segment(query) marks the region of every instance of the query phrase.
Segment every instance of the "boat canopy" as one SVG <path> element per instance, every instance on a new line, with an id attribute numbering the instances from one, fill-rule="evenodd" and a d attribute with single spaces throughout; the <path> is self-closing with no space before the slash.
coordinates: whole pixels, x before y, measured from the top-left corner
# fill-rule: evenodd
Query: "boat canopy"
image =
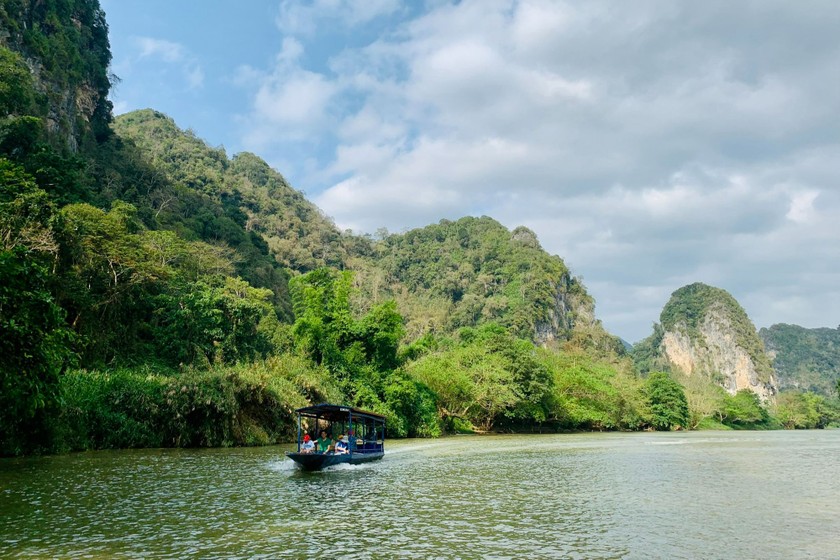
<path id="1" fill-rule="evenodd" d="M 349 406 L 337 405 L 324 403 L 300 408 L 294 412 L 303 417 L 319 418 L 329 421 L 342 421 L 347 419 L 350 414 L 355 418 L 365 418 L 385 422 L 385 417 L 383 415 Z"/>

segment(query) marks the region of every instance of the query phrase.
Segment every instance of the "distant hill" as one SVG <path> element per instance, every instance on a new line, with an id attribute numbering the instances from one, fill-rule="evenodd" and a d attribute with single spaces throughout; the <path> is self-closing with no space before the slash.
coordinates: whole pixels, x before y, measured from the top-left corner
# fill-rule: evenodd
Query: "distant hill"
<path id="1" fill-rule="evenodd" d="M 795 389 L 820 393 L 826 395 L 836 395 L 837 382 L 840 378 L 840 329 L 820 328 L 809 329 L 795 325 L 785 324 L 775 324 L 768 328 L 762 328 L 759 333 L 771 358 L 780 389 Z"/>
<path id="2" fill-rule="evenodd" d="M 660 369 L 674 369 L 688 376 L 701 375 L 709 378 L 732 394 L 743 389 L 749 389 L 765 400 L 771 399 L 778 392 L 770 361 L 753 324 L 739 303 L 725 290 L 695 282 L 674 292 L 660 315 L 660 324 L 655 326 L 654 333 L 634 347 L 633 352 L 637 365 L 642 372 Z"/>

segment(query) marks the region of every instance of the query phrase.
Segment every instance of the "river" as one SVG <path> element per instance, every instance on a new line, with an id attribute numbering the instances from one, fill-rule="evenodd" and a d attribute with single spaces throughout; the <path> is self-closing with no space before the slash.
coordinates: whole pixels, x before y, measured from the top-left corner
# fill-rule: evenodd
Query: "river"
<path id="1" fill-rule="evenodd" d="M 389 442 L 384 460 L 357 466 L 344 465 L 319 473 L 300 473 L 282 454 L 286 447 L 192 450 L 133 450 L 92 452 L 50 457 L 0 460 L 0 558 L 522 558 L 755 559 L 840 558 L 840 430 L 812 431 L 471 436 Z"/>

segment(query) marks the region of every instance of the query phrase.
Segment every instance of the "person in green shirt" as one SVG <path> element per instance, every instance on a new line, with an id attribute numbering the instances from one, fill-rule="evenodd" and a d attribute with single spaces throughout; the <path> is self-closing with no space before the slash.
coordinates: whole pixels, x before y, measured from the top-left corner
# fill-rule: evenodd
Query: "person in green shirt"
<path id="1" fill-rule="evenodd" d="M 323 429 L 320 433 L 320 436 L 317 441 L 317 449 L 319 453 L 325 453 L 330 451 L 332 444 L 332 440 L 327 436 L 327 432 Z"/>

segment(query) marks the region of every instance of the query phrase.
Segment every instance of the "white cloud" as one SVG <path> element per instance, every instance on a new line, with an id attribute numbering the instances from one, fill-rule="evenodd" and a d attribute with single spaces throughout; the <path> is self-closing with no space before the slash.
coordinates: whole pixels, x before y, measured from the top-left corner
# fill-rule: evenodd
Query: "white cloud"
<path id="1" fill-rule="evenodd" d="M 300 63 L 305 51 L 302 44 L 296 39 L 287 37 L 275 59 L 274 66 L 267 73 L 245 66 L 238 69 L 233 81 L 241 86 L 253 90 L 253 104 L 250 113 L 240 119 L 245 131 L 244 143 L 249 149 L 263 151 L 276 144 L 280 138 L 284 142 L 301 142 L 310 141 L 323 134 L 326 127 L 333 125 L 333 112 L 331 104 L 341 88 L 324 74 L 307 70 Z M 293 165 L 283 171 L 287 173 L 301 168 Z"/>
<path id="2" fill-rule="evenodd" d="M 254 110 L 246 120 L 251 143 L 293 162 L 284 172 L 342 226 L 370 232 L 384 226 L 396 231 L 466 214 L 489 214 L 511 227 L 524 223 L 537 232 L 545 248 L 566 258 L 574 273 L 585 276 L 607 327 L 633 341 L 645 336 L 671 292 L 688 282 L 703 281 L 728 289 L 743 303 L 760 327 L 778 321 L 835 324 L 840 307 L 834 286 L 840 285 L 840 233 L 832 216 L 840 215 L 840 147 L 835 126 L 840 119 L 840 73 L 832 71 L 840 64 L 840 5 L 826 2 L 803 6 L 779 3 L 739 5 L 606 1 L 581 3 L 541 0 L 470 0 L 430 3 L 421 14 L 385 31 L 363 48 L 348 46 L 317 66 L 305 55 L 328 38 L 323 24 L 344 16 L 349 26 L 404 12 L 388 2 L 371 3 L 367 11 L 348 15 L 358 4 L 337 0 L 302 3 L 283 2 L 277 24 L 289 38 L 269 71 L 244 69 L 252 83 Z M 293 164 L 305 154 L 320 154 L 305 166 Z"/>
<path id="3" fill-rule="evenodd" d="M 165 40 L 148 37 L 138 37 L 136 40 L 140 49 L 139 58 L 152 57 L 158 57 L 168 63 L 180 62 L 184 59 L 185 53 L 184 47 L 177 43 Z"/>
<path id="4" fill-rule="evenodd" d="M 332 25 L 352 27 L 367 23 L 381 16 L 388 15 L 400 10 L 400 2 L 396 0 L 314 0 L 310 1 L 290 0 L 284 0 L 280 5 L 279 13 L 276 19 L 277 28 L 285 35 L 312 35 L 325 21 Z"/>
<path id="5" fill-rule="evenodd" d="M 803 192 L 795 192 L 791 194 L 790 206 L 786 216 L 791 221 L 799 223 L 805 223 L 814 217 L 815 211 L 813 204 L 820 192 L 812 190 L 807 190 Z"/>
<path id="6" fill-rule="evenodd" d="M 199 89 L 203 87 L 205 75 L 204 71 L 197 58 L 182 45 L 176 42 L 150 37 L 136 37 L 135 42 L 139 50 L 137 57 L 138 62 L 144 59 L 158 59 L 178 68 L 181 76 L 188 89 Z"/>

